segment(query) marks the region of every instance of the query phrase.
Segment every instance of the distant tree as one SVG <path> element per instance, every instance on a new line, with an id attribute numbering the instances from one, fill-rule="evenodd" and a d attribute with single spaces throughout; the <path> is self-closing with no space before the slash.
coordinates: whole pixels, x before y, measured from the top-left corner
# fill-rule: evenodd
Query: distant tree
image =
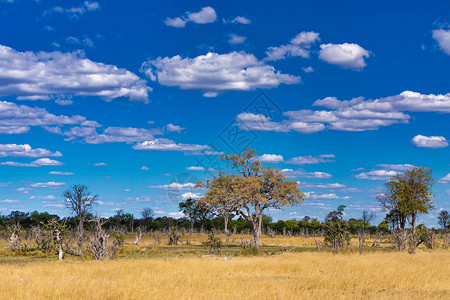
<path id="1" fill-rule="evenodd" d="M 367 232 L 370 227 L 370 222 L 374 220 L 376 215 L 372 212 L 368 212 L 367 210 L 363 210 L 360 225 L 358 230 L 359 250 L 360 254 L 364 251 L 365 243 L 366 238 L 368 234 L 368 232 Z"/>
<path id="2" fill-rule="evenodd" d="M 153 219 L 154 215 L 154 211 L 150 208 L 143 208 L 141 212 L 142 219 L 144 223 L 144 226 L 147 227 L 149 222 Z"/>
<path id="3" fill-rule="evenodd" d="M 450 214 L 445 210 L 441 211 L 440 212 L 438 218 L 438 224 L 441 225 L 442 229 L 448 229 L 450 226 Z"/>
<path id="4" fill-rule="evenodd" d="M 390 219 L 397 223 L 400 229 L 404 232 L 408 220 L 414 231 L 416 226 L 417 217 L 421 214 L 426 214 L 434 207 L 431 199 L 433 196 L 431 189 L 434 182 L 431 170 L 423 167 L 414 167 L 404 173 L 393 176 L 386 184 L 386 192 L 377 198 L 384 210 L 389 212 Z"/>
<path id="5" fill-rule="evenodd" d="M 329 212 L 325 219 L 324 230 L 324 241 L 327 245 L 331 247 L 333 253 L 336 254 L 348 247 L 350 240 L 350 234 L 348 230 L 348 224 L 343 218 L 344 213 L 345 205 L 339 205 L 337 210 Z"/>
<path id="6" fill-rule="evenodd" d="M 248 148 L 240 154 L 224 155 L 221 160 L 230 161 L 236 174 L 229 174 L 229 182 L 224 185 L 212 183 L 221 178 L 213 178 L 209 189 L 206 193 L 204 198 L 206 202 L 216 204 L 218 199 L 215 195 L 220 194 L 227 194 L 232 195 L 227 200 L 237 213 L 251 223 L 252 227 L 254 242 L 257 247 L 261 246 L 260 237 L 262 232 L 263 218 L 263 214 L 265 210 L 270 208 L 279 209 L 285 206 L 291 206 L 299 203 L 303 201 L 305 197 L 303 193 L 298 189 L 298 181 L 287 180 L 285 176 L 280 170 L 271 168 L 263 168 L 257 159 L 256 151 Z M 231 190 L 231 192 L 225 192 L 224 189 Z"/>
<path id="7" fill-rule="evenodd" d="M 84 235 L 84 224 L 86 220 L 87 214 L 92 210 L 93 206 L 97 204 L 98 195 L 92 195 L 87 186 L 77 184 L 72 186 L 68 189 L 61 195 L 63 195 L 66 207 L 74 214 L 78 222 L 78 234 L 77 249 L 78 255 L 82 256 L 82 251 Z"/>

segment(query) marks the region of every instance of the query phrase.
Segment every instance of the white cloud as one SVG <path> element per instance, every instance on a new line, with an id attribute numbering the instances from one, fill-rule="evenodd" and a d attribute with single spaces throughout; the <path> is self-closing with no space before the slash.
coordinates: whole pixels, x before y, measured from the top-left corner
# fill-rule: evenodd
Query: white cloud
<path id="1" fill-rule="evenodd" d="M 94 46 L 94 42 L 88 37 L 81 38 L 77 38 L 72 36 L 66 38 L 66 42 L 70 44 L 81 46 L 84 46 L 92 48 Z"/>
<path id="2" fill-rule="evenodd" d="M 48 113 L 45 109 L 20 105 L 10 102 L 0 101 L 0 134 L 23 134 L 28 132 L 31 126 L 52 126 L 75 125 L 82 125 L 88 122 L 85 117 L 79 116 L 78 115 L 70 117 L 62 115 L 58 116 Z"/>
<path id="3" fill-rule="evenodd" d="M 340 131 L 356 131 L 377 130 L 381 127 L 390 126 L 396 124 L 407 124 L 412 117 L 404 112 L 441 112 L 450 113 L 450 93 L 441 95 L 428 94 L 422 94 L 410 91 L 405 91 L 398 95 L 375 99 L 371 99 L 367 100 L 362 97 L 341 101 L 334 97 L 328 97 L 314 102 L 312 106 L 320 106 L 328 108 L 330 110 L 309 110 L 305 109 L 294 111 L 288 111 L 282 114 L 290 119 L 276 122 L 263 115 L 257 115 L 249 113 L 242 113 L 236 117 L 239 127 L 244 130 L 250 130 L 284 132 L 296 131 L 300 133 L 312 133 L 328 129 Z"/>
<path id="4" fill-rule="evenodd" d="M 172 124 L 173 123 L 169 123 L 168 125 L 167 123 L 166 130 L 169 132 L 176 132 L 180 133 L 180 132 L 185 129 L 184 128 L 180 126 Z"/>
<path id="5" fill-rule="evenodd" d="M 163 132 L 159 129 L 149 129 L 126 127 L 108 127 L 101 134 L 97 134 L 94 128 L 89 129 L 92 131 L 88 130 L 80 135 L 71 132 L 67 133 L 62 133 L 70 137 L 85 137 L 84 141 L 91 144 L 112 143 L 122 142 L 129 143 L 140 142 L 154 138 L 154 135 L 161 135 Z"/>
<path id="6" fill-rule="evenodd" d="M 63 155 L 59 151 L 53 152 L 46 149 L 41 148 L 37 148 L 33 149 L 29 144 L 0 144 L 0 157 L 30 157 L 35 158 L 39 157 L 50 156 L 60 157 Z"/>
<path id="7" fill-rule="evenodd" d="M 381 180 L 385 181 L 398 174 L 398 172 L 394 170 L 371 170 L 373 171 L 365 172 L 355 175 L 356 180 L 357 179 L 363 179 L 375 181 L 376 180 Z"/>
<path id="8" fill-rule="evenodd" d="M 48 195 L 46 196 L 32 196 L 28 199 L 33 200 L 56 200 L 57 198 L 53 195 Z"/>
<path id="9" fill-rule="evenodd" d="M 415 167 L 414 165 L 408 164 L 378 164 L 377 167 L 384 169 L 386 169 L 398 171 L 406 171 L 410 169 Z"/>
<path id="10" fill-rule="evenodd" d="M 4 199 L 6 200 L 1 200 L 0 203 L 20 203 L 20 201 L 18 200 Z"/>
<path id="11" fill-rule="evenodd" d="M 201 55 L 194 58 L 183 58 L 179 56 L 159 58 L 145 62 L 142 66 L 142 71 L 152 80 L 157 81 L 161 84 L 167 86 L 177 86 L 182 89 L 191 89 L 203 91 L 205 97 L 214 97 L 223 92 L 232 91 L 248 91 L 260 88 L 266 89 L 276 87 L 282 84 L 295 84 L 300 82 L 300 77 L 280 73 L 272 66 L 267 65 L 259 60 L 252 54 L 236 51 L 226 54 L 219 54 L 210 52 L 205 55 Z"/>
<path id="12" fill-rule="evenodd" d="M 302 169 L 293 170 L 291 169 L 284 169 L 282 170 L 281 170 L 287 177 L 292 178 L 302 178 L 321 179 L 328 179 L 332 177 L 332 175 L 328 173 L 322 172 L 308 172 Z"/>
<path id="13" fill-rule="evenodd" d="M 191 13 L 187 12 L 183 15 L 185 16 L 170 18 L 169 17 L 163 22 L 168 26 L 176 27 L 177 28 L 181 28 L 185 27 L 188 22 L 193 22 L 199 24 L 206 24 L 215 22 L 217 18 L 217 15 L 215 11 L 212 7 L 208 6 L 209 7 L 203 7 L 200 11 Z"/>
<path id="14" fill-rule="evenodd" d="M 262 155 L 257 157 L 257 158 L 260 162 L 269 163 L 274 163 L 283 162 L 284 160 L 283 156 L 282 155 L 270 154 L 264 154 Z"/>
<path id="15" fill-rule="evenodd" d="M 319 200 L 330 200 L 345 199 L 349 199 L 351 198 L 347 196 L 341 197 L 334 193 L 327 193 L 317 194 L 314 192 L 308 192 L 310 193 L 306 193 L 308 199 Z"/>
<path id="16" fill-rule="evenodd" d="M 238 16 L 234 18 L 233 18 L 230 20 L 224 20 L 224 23 L 241 24 L 242 24 L 246 25 L 251 24 L 251 20 L 249 18 L 242 16 Z"/>
<path id="17" fill-rule="evenodd" d="M 149 168 L 145 166 L 144 166 L 140 168 L 140 170 L 147 171 L 149 170 Z"/>
<path id="18" fill-rule="evenodd" d="M 33 188 L 56 188 L 61 187 L 67 185 L 63 182 L 57 182 L 49 181 L 51 182 L 34 183 L 30 185 Z"/>
<path id="19" fill-rule="evenodd" d="M 0 187 L 7 187 L 11 185 L 11 182 L 0 182 Z"/>
<path id="20" fill-rule="evenodd" d="M 95 11 L 100 9 L 100 6 L 98 2 L 88 1 L 84 1 L 83 5 L 81 6 L 69 8 L 65 8 L 58 6 L 46 11 L 47 14 L 52 12 L 65 14 L 72 18 L 78 18 L 88 12 L 90 12 Z"/>
<path id="21" fill-rule="evenodd" d="M 312 67 L 311 66 L 307 66 L 309 67 L 303 68 L 302 69 L 305 73 L 309 73 L 314 71 Z"/>
<path id="22" fill-rule="evenodd" d="M 322 163 L 335 162 L 334 157 L 335 159 L 335 155 L 331 154 L 326 154 L 328 155 L 310 156 L 304 156 L 296 157 L 289 159 L 286 163 L 297 165 L 317 164 Z"/>
<path id="23" fill-rule="evenodd" d="M 449 146 L 449 144 L 445 137 L 441 136 L 429 136 L 417 135 L 411 140 L 412 144 L 416 147 L 427 148 L 445 148 Z"/>
<path id="24" fill-rule="evenodd" d="M 450 30 L 438 29 L 432 31 L 432 36 L 438 43 L 440 47 L 446 54 L 450 55 Z"/>
<path id="25" fill-rule="evenodd" d="M 16 96 L 20 99 L 33 100 L 47 100 L 58 95 L 67 94 L 78 96 L 96 96 L 109 101 L 116 98 L 126 98 L 132 102 L 148 102 L 148 93 L 151 89 L 146 85 L 146 81 L 125 69 L 120 69 L 113 65 L 109 65 L 92 61 L 86 58 L 83 52 L 62 53 L 58 51 L 50 52 L 19 52 L 9 47 L 0 45 L 0 72 L 2 76 L 0 83 L 0 96 Z"/>
<path id="26" fill-rule="evenodd" d="M 313 32 L 301 32 L 295 37 L 291 40 L 289 44 L 283 45 L 276 47 L 269 47 L 266 53 L 266 60 L 274 61 L 286 58 L 288 56 L 300 56 L 304 58 L 309 58 L 311 45 L 320 40 L 319 33 Z"/>
<path id="27" fill-rule="evenodd" d="M 10 166 L 19 167 L 33 167 L 52 166 L 59 166 L 64 165 L 63 163 L 58 161 L 47 158 L 41 158 L 36 160 L 29 163 L 22 163 L 10 161 L 0 163 L 0 165 Z"/>
<path id="28" fill-rule="evenodd" d="M 72 172 L 64 172 L 56 171 L 52 171 L 48 173 L 51 175 L 54 175 L 69 176 L 76 174 Z"/>
<path id="29" fill-rule="evenodd" d="M 444 177 L 439 180 L 439 182 L 443 184 L 447 184 L 450 183 L 450 173 L 448 174 Z"/>
<path id="30" fill-rule="evenodd" d="M 204 167 L 194 166 L 189 166 L 191 167 L 187 167 L 186 170 L 193 171 L 205 171 L 205 168 Z"/>
<path id="31" fill-rule="evenodd" d="M 182 184 L 175 182 L 174 182 L 167 185 L 161 185 L 153 186 L 149 186 L 149 188 L 168 189 L 190 189 L 195 188 L 195 183 L 190 183 L 190 182 Z"/>
<path id="32" fill-rule="evenodd" d="M 27 194 L 34 189 L 22 187 L 20 189 L 19 187 L 16 191 L 20 193 Z"/>
<path id="33" fill-rule="evenodd" d="M 210 147 L 206 145 L 189 144 L 177 143 L 168 139 L 162 138 L 160 139 L 156 139 L 135 144 L 132 149 L 138 150 L 159 151 L 178 151 L 183 152 L 186 154 L 196 155 L 200 155 L 204 154 L 204 151 L 210 151 Z M 222 153 L 216 153 L 212 152 L 211 156 L 215 154 L 219 155 Z"/>
<path id="34" fill-rule="evenodd" d="M 369 58 L 371 54 L 366 50 L 357 44 L 342 43 L 344 44 L 324 44 L 320 45 L 321 49 L 319 53 L 319 58 L 331 64 L 337 65 L 344 68 L 357 69 L 363 69 L 366 65 L 364 58 Z"/>
<path id="35" fill-rule="evenodd" d="M 235 34 L 230 34 L 229 36 L 228 43 L 234 45 L 241 44 L 245 42 L 246 38 L 247 37 L 237 35 Z"/>
<path id="36" fill-rule="evenodd" d="M 94 163 L 93 166 L 99 167 L 103 166 L 107 166 L 109 165 L 103 162 L 98 162 L 100 163 Z"/>
<path id="37" fill-rule="evenodd" d="M 202 196 L 196 193 L 188 192 L 185 193 L 184 193 L 179 197 L 183 200 L 186 200 L 191 198 L 192 199 L 197 199 L 201 197 Z"/>
<path id="38" fill-rule="evenodd" d="M 310 183 L 301 183 L 301 187 L 306 188 L 311 188 L 330 189 L 338 189 L 347 188 L 347 186 L 339 183 L 320 183 L 316 184 Z"/>

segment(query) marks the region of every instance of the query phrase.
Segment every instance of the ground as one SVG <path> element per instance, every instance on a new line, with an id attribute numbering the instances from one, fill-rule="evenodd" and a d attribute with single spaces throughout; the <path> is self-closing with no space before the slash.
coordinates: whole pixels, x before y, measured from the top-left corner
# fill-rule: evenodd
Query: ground
<path id="1" fill-rule="evenodd" d="M 395 299 L 450 299 L 450 252 L 443 250 L 427 250 L 421 247 L 416 254 L 400 253 L 385 250 L 373 251 L 361 255 L 355 251 L 337 255 L 328 252 L 320 253 L 314 251 L 314 238 L 272 238 L 264 237 L 263 242 L 267 245 L 267 253 L 253 257 L 238 256 L 231 252 L 217 256 L 208 256 L 199 244 L 206 236 L 196 235 L 191 238 L 193 246 L 159 246 L 149 237 L 144 237 L 140 246 L 127 245 L 124 252 L 117 260 L 100 262 L 92 261 L 83 262 L 67 257 L 65 262 L 58 262 L 55 257 L 33 254 L 26 256 L 8 255 L 5 251 L 0 256 L 0 299 L 197 299 L 256 299 L 348 298 Z M 291 251 L 273 255 L 280 245 Z M 232 249 L 242 237 L 236 236 L 228 248 Z"/>

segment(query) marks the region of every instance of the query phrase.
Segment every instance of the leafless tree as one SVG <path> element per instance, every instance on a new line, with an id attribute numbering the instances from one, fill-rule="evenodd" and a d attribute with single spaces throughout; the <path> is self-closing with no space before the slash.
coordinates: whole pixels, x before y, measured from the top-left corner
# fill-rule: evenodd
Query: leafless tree
<path id="1" fill-rule="evenodd" d="M 92 195 L 87 186 L 85 185 L 76 185 L 78 184 L 72 186 L 62 194 L 65 200 L 65 204 L 68 209 L 75 215 L 78 221 L 78 230 L 77 251 L 78 255 L 82 256 L 82 251 L 84 235 L 84 224 L 86 220 L 86 216 L 91 210 L 93 206 L 97 204 L 98 195 Z"/>
<path id="2" fill-rule="evenodd" d="M 90 237 L 90 244 L 88 249 L 89 251 L 93 256 L 96 260 L 102 260 L 107 257 L 108 253 L 107 242 L 109 237 L 103 229 L 102 226 L 104 223 L 101 219 L 100 217 L 96 216 L 95 217 L 95 218 L 91 221 L 96 223 L 95 224 L 94 231 L 92 237 Z"/>
<path id="3" fill-rule="evenodd" d="M 370 225 L 370 222 L 374 220 L 376 216 L 375 213 L 366 211 L 367 210 L 363 210 L 361 218 L 362 222 L 362 223 L 358 231 L 359 247 L 359 253 L 363 253 L 365 245 L 365 241 L 367 237 L 368 233 L 368 229 Z"/>

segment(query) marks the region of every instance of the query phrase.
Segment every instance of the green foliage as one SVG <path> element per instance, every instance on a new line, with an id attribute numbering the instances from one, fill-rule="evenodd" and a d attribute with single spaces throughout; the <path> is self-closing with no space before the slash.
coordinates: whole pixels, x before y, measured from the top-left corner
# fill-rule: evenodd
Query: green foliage
<path id="1" fill-rule="evenodd" d="M 336 254 L 344 250 L 349 246 L 351 237 L 348 228 L 348 224 L 343 218 L 344 205 L 340 205 L 336 211 L 332 211 L 327 215 L 324 226 L 324 240 L 325 244 L 331 247 L 333 253 Z"/>
<path id="2" fill-rule="evenodd" d="M 218 236 L 217 238 L 213 232 L 210 236 L 209 234 L 207 241 L 203 243 L 208 252 L 208 253 L 216 255 L 216 254 L 220 253 L 222 242 Z"/>
<path id="3" fill-rule="evenodd" d="M 244 256 L 255 256 L 259 254 L 259 250 L 257 246 L 254 245 L 254 243 L 248 242 L 243 242 L 240 247 L 240 251 L 239 253 Z"/>

